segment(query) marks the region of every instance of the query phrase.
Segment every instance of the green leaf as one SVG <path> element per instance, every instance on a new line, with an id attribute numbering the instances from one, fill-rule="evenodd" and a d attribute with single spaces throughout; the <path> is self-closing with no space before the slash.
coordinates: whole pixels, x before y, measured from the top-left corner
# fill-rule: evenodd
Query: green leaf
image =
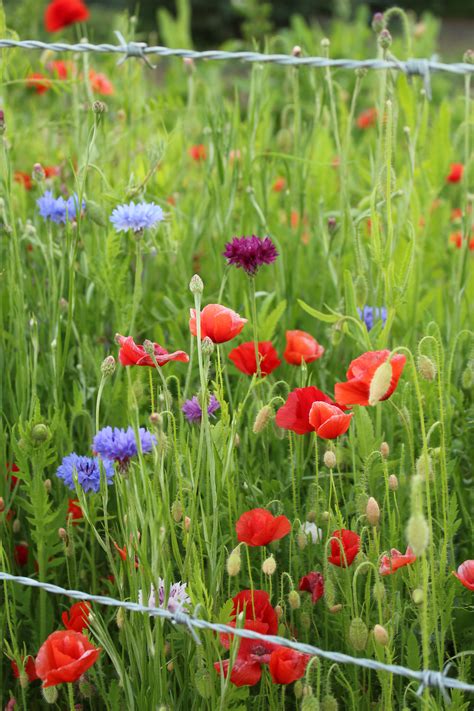
<path id="1" fill-rule="evenodd" d="M 343 318 L 343 315 L 335 313 L 326 314 L 310 306 L 303 301 L 298 298 L 298 303 L 302 309 L 315 318 L 321 321 L 328 323 L 335 323 Z"/>
<path id="2" fill-rule="evenodd" d="M 264 341 L 271 340 L 273 336 L 279 321 L 286 309 L 287 304 L 287 300 L 281 300 L 277 305 L 264 320 L 260 328 L 260 336 Z"/>

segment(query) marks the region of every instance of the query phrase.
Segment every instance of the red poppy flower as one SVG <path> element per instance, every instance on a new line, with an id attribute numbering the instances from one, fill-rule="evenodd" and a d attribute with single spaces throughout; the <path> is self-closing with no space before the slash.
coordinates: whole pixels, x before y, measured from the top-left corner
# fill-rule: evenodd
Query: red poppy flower
<path id="1" fill-rule="evenodd" d="M 275 611 L 271 605 L 269 595 L 266 591 L 256 590 L 244 590 L 233 597 L 233 607 L 231 615 L 232 619 L 230 625 L 235 627 L 235 618 L 243 611 L 246 623 L 252 623 L 257 622 L 264 625 L 264 629 L 260 630 L 263 634 L 273 635 L 277 633 L 278 627 L 278 619 Z M 223 645 L 228 648 L 230 645 L 229 635 L 223 633 L 220 638 Z"/>
<path id="2" fill-rule="evenodd" d="M 201 339 L 208 337 L 215 343 L 223 343 L 231 340 L 239 334 L 247 322 L 247 319 L 241 317 L 234 311 L 218 304 L 209 304 L 202 309 L 201 314 Z M 197 336 L 196 312 L 195 309 L 190 309 L 190 319 L 189 323 L 190 331 L 193 336 Z"/>
<path id="3" fill-rule="evenodd" d="M 357 404 L 365 406 L 369 405 L 370 386 L 374 375 L 377 370 L 388 358 L 390 351 L 386 350 L 370 351 L 363 354 L 351 362 L 346 374 L 348 382 L 335 384 L 335 397 L 337 402 L 343 405 L 352 405 Z M 390 362 L 392 369 L 392 377 L 388 389 L 379 400 L 387 400 L 392 394 L 397 386 L 406 361 L 405 355 L 395 353 Z"/>
<path id="4" fill-rule="evenodd" d="M 291 524 L 287 517 L 282 515 L 275 517 L 267 509 L 257 508 L 243 513 L 236 524 L 237 537 L 239 541 L 253 547 L 265 545 L 273 541 L 280 539 L 290 533 L 291 529 Z"/>
<path id="5" fill-rule="evenodd" d="M 231 669 L 230 681 L 236 686 L 253 686 L 260 680 L 262 671 L 261 670 L 262 664 L 266 664 L 270 661 L 272 652 L 276 649 L 276 645 L 260 640 L 253 640 L 246 638 L 239 638 L 239 647 L 237 656 Z M 264 634 L 274 634 L 275 632 L 268 632 L 268 624 L 257 620 L 246 620 L 244 624 L 244 628 Z M 227 677 L 229 672 L 230 661 L 226 660 L 221 663 L 217 662 L 213 665 L 217 671 Z M 230 646 L 228 635 L 225 641 L 222 640 L 223 634 L 221 640 L 226 648 Z M 256 593 L 261 591 L 253 591 Z"/>
<path id="6" fill-rule="evenodd" d="M 254 341 L 246 342 L 235 348 L 229 354 L 229 358 L 240 371 L 248 375 L 252 375 L 257 373 Z M 281 364 L 276 351 L 270 341 L 258 342 L 258 350 L 260 361 L 261 376 L 267 376 L 272 372 Z"/>
<path id="7" fill-rule="evenodd" d="M 66 518 L 70 517 L 75 525 L 78 520 L 83 518 L 83 513 L 78 500 L 68 499 L 68 506 Z"/>
<path id="8" fill-rule="evenodd" d="M 6 462 L 6 471 L 10 476 L 10 490 L 13 490 L 19 481 L 22 481 L 14 475 L 14 472 L 18 472 L 20 471 L 17 465 L 13 463 Z"/>
<path id="9" fill-rule="evenodd" d="M 462 232 L 458 231 L 450 234 L 449 239 L 450 243 L 455 244 L 456 248 L 461 249 L 463 242 L 463 237 Z M 471 237 L 468 244 L 468 247 L 470 251 L 474 250 L 474 237 Z M 474 235 L 474 230 L 472 234 Z"/>
<path id="10" fill-rule="evenodd" d="M 72 73 L 74 66 L 72 62 L 61 60 L 53 60 L 46 65 L 47 69 L 58 79 L 62 80 L 66 80 L 68 77 L 70 72 Z"/>
<path id="11" fill-rule="evenodd" d="M 312 603 L 315 604 L 324 594 L 324 579 L 321 573 L 313 571 L 302 577 L 299 582 L 299 590 L 310 592 L 311 594 Z"/>
<path id="12" fill-rule="evenodd" d="M 28 682 L 33 682 L 39 678 L 36 672 L 36 667 L 34 658 L 31 655 L 26 658 L 26 664 L 23 659 L 24 665 L 24 670 L 28 678 Z M 14 660 L 11 660 L 11 665 L 13 676 L 18 679 L 20 676 L 20 671 L 17 664 Z"/>
<path id="13" fill-rule="evenodd" d="M 92 69 L 90 69 L 89 74 L 89 80 L 92 90 L 97 93 L 103 95 L 111 95 L 114 93 L 114 89 L 113 85 L 110 81 L 105 74 L 96 72 Z"/>
<path id="14" fill-rule="evenodd" d="M 447 177 L 446 176 L 446 181 L 452 183 L 457 183 L 461 181 L 463 174 L 464 168 L 463 164 L 459 163 L 453 163 L 450 167 L 450 171 Z"/>
<path id="15" fill-rule="evenodd" d="M 125 544 L 123 548 L 120 548 L 118 544 L 114 541 L 113 540 L 113 544 L 118 553 L 120 557 L 124 563 L 126 561 L 128 556 L 127 553 L 127 547 Z M 135 560 L 134 562 L 135 568 L 139 568 L 139 564 L 137 559 L 135 556 Z"/>
<path id="16" fill-rule="evenodd" d="M 14 549 L 14 556 L 16 564 L 20 567 L 22 567 L 26 565 L 28 561 L 29 553 L 28 545 L 25 543 L 21 543 L 16 545 Z"/>
<path id="17" fill-rule="evenodd" d="M 60 175 L 60 168 L 57 166 L 45 166 L 44 168 L 45 178 L 48 179 L 55 177 Z"/>
<path id="18" fill-rule="evenodd" d="M 289 394 L 286 402 L 276 413 L 276 422 L 277 426 L 287 430 L 291 430 L 298 434 L 306 434 L 315 430 L 309 421 L 309 413 L 314 402 L 319 401 L 325 402 L 332 405 L 337 405 L 330 398 L 317 388 L 313 386 L 309 386 L 304 388 L 296 388 Z"/>
<path id="19" fill-rule="evenodd" d="M 360 113 L 357 119 L 357 124 L 358 128 L 362 129 L 366 129 L 374 125 L 377 119 L 378 113 L 376 108 L 369 108 Z"/>
<path id="20" fill-rule="evenodd" d="M 316 432 L 317 436 L 323 439 L 334 439 L 348 431 L 353 413 L 349 414 L 343 413 L 340 408 L 335 405 L 317 401 L 312 404 L 309 416 L 309 421 Z"/>
<path id="21" fill-rule="evenodd" d="M 27 173 L 20 171 L 16 171 L 14 174 L 14 181 L 22 185 L 27 190 L 31 190 L 32 186 L 32 181 L 31 176 Z"/>
<path id="22" fill-rule="evenodd" d="M 143 345 L 136 345 L 132 336 L 126 337 L 116 334 L 116 342 L 120 345 L 119 358 L 122 365 L 127 366 L 133 365 L 155 367 L 152 359 L 145 351 Z M 155 359 L 160 367 L 171 361 L 189 362 L 189 356 L 183 351 L 169 352 L 157 344 L 153 343 Z"/>
<path id="23" fill-rule="evenodd" d="M 280 176 L 276 178 L 272 186 L 272 190 L 275 192 L 281 192 L 286 186 L 286 182 L 285 178 Z"/>
<path id="24" fill-rule="evenodd" d="M 91 605 L 86 601 L 73 604 L 68 612 L 66 611 L 62 613 L 62 620 L 63 624 L 66 629 L 81 632 L 85 629 L 89 629 L 89 615 L 91 611 Z"/>
<path id="25" fill-rule="evenodd" d="M 334 565 L 341 567 L 346 567 L 350 566 L 360 549 L 360 538 L 358 534 L 346 529 L 341 529 L 332 533 L 330 545 L 331 547 L 331 554 L 327 560 Z"/>
<path id="26" fill-rule="evenodd" d="M 283 355 L 284 359 L 290 364 L 295 365 L 301 365 L 302 362 L 310 363 L 319 358 L 323 355 L 325 350 L 309 333 L 299 330 L 291 330 L 286 332 L 286 348 Z"/>
<path id="27" fill-rule="evenodd" d="M 413 553 L 410 547 L 407 547 L 405 555 L 403 554 L 396 549 L 391 549 L 390 556 L 386 555 L 383 555 L 380 561 L 379 573 L 383 576 L 388 575 L 393 573 L 401 567 L 411 564 L 416 560 L 416 556 Z"/>
<path id="28" fill-rule="evenodd" d="M 207 156 L 206 147 L 202 144 L 198 144 L 190 147 L 189 150 L 189 154 L 192 159 L 197 162 L 204 161 Z"/>
<path id="29" fill-rule="evenodd" d="M 102 648 L 96 648 L 83 634 L 73 631 L 65 630 L 52 632 L 41 647 L 36 658 L 36 671 L 43 684 L 44 688 L 55 686 L 62 683 L 71 683 L 76 681 L 97 661 Z"/>
<path id="30" fill-rule="evenodd" d="M 474 591 L 474 560 L 467 560 L 458 567 L 457 572 L 452 571 L 454 575 L 459 579 L 463 586 L 472 591 Z"/>
<path id="31" fill-rule="evenodd" d="M 51 81 L 44 75 L 40 73 L 31 73 L 26 80 L 26 86 L 31 89 L 34 89 L 37 94 L 43 94 L 49 90 L 51 86 Z"/>
<path id="32" fill-rule="evenodd" d="M 288 684 L 301 678 L 304 674 L 308 663 L 310 659 L 310 655 L 303 654 L 287 647 L 279 646 L 271 655 L 269 665 L 269 669 L 273 683 L 282 684 Z"/>
<path id="33" fill-rule="evenodd" d="M 67 26 L 78 22 L 82 22 L 87 20 L 89 16 L 89 11 L 85 4 L 80 0 L 52 0 L 46 9 L 44 17 L 45 27 L 48 32 L 55 32 Z"/>

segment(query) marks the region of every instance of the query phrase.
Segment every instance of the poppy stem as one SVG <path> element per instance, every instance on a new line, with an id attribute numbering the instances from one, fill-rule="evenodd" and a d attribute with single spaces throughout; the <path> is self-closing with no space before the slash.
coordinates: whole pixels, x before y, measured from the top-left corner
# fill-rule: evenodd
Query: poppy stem
<path id="1" fill-rule="evenodd" d="M 69 707 L 70 711 L 75 711 L 74 692 L 74 688 L 72 683 L 67 683 Z"/>

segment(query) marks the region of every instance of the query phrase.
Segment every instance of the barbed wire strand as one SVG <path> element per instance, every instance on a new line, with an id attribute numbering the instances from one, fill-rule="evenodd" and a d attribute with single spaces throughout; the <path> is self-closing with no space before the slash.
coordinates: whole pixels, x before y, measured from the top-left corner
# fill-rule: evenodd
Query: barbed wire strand
<path id="1" fill-rule="evenodd" d="M 382 671 L 412 679 L 420 683 L 417 693 L 420 696 L 425 688 L 430 687 L 440 690 L 445 700 L 449 702 L 447 688 L 474 693 L 474 685 L 446 676 L 450 663 L 443 671 L 425 670 L 418 671 L 398 665 L 382 663 L 372 659 L 354 657 L 340 652 L 324 650 L 312 645 L 298 642 L 275 635 L 265 635 L 249 629 L 234 627 L 226 624 L 210 622 L 181 611 L 172 612 L 167 609 L 152 607 L 129 601 L 119 600 L 107 596 L 95 595 L 76 590 L 69 590 L 53 584 L 39 581 L 28 577 L 16 576 L 0 571 L 0 580 L 41 589 L 53 594 L 62 595 L 75 599 L 96 603 L 102 605 L 123 608 L 133 612 L 139 612 L 166 619 L 174 624 L 184 625 L 192 635 L 197 644 L 201 643 L 195 629 L 212 631 L 284 646 L 301 653 L 320 657 L 340 664 L 351 664 L 376 671 Z"/>

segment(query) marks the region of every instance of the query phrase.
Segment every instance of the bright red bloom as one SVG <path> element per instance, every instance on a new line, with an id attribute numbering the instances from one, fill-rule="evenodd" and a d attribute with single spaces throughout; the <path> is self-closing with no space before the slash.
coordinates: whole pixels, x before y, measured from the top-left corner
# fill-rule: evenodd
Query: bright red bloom
<path id="1" fill-rule="evenodd" d="M 33 682 L 39 678 L 36 672 L 36 667 L 34 658 L 31 655 L 26 658 L 26 663 L 24 663 L 24 670 L 28 678 L 28 682 Z M 14 660 L 11 660 L 11 665 L 13 676 L 18 679 L 20 676 L 20 671 L 17 664 Z"/>
<path id="2" fill-rule="evenodd" d="M 31 73 L 26 80 L 26 86 L 31 89 L 34 89 L 37 94 L 43 94 L 49 90 L 51 86 L 51 81 L 44 75 L 40 73 Z"/>
<path id="3" fill-rule="evenodd" d="M 68 79 L 69 73 L 73 71 L 74 66 L 72 62 L 61 60 L 53 60 L 46 65 L 48 70 L 54 75 L 56 79 L 64 80 Z"/>
<path id="4" fill-rule="evenodd" d="M 62 620 L 63 624 L 66 629 L 81 632 L 85 629 L 89 629 L 89 614 L 91 610 L 90 602 L 84 601 L 73 604 L 68 612 L 66 611 L 62 613 Z"/>
<path id="5" fill-rule="evenodd" d="M 315 604 L 324 594 L 324 579 L 321 573 L 313 571 L 302 577 L 299 582 L 299 591 L 306 591 L 311 593 L 312 603 Z"/>
<path id="6" fill-rule="evenodd" d="M 89 74 L 89 80 L 91 87 L 93 91 L 102 95 L 110 95 L 114 94 L 114 89 L 113 85 L 110 81 L 105 74 L 96 72 L 92 69 L 90 69 Z"/>
<path id="7" fill-rule="evenodd" d="M 259 630 L 263 634 L 276 635 L 278 628 L 278 619 L 275 611 L 271 605 L 269 595 L 266 591 L 256 590 L 244 590 L 233 597 L 233 608 L 231 616 L 234 620 L 230 623 L 231 627 L 235 625 L 235 618 L 243 611 L 245 615 L 245 622 L 258 622 L 265 625 L 265 629 Z M 228 648 L 230 644 L 228 634 L 221 634 L 221 643 Z"/>
<path id="8" fill-rule="evenodd" d="M 332 405 L 337 405 L 330 398 L 317 388 L 312 385 L 307 387 L 294 389 L 288 396 L 286 403 L 277 411 L 275 421 L 278 427 L 293 431 L 298 434 L 306 434 L 315 430 L 309 421 L 309 413 L 314 402 L 319 401 L 325 402 Z"/>
<path id="9" fill-rule="evenodd" d="M 223 343 L 233 339 L 240 333 L 247 322 L 247 319 L 241 317 L 234 311 L 218 304 L 209 304 L 202 309 L 201 314 L 201 339 L 208 337 L 215 343 Z M 190 319 L 189 323 L 190 331 L 193 336 L 197 336 L 196 312 L 195 309 L 190 309 Z"/>
<path id="10" fill-rule="evenodd" d="M 32 181 L 31 176 L 27 173 L 20 171 L 16 171 L 14 174 L 14 181 L 22 185 L 27 190 L 31 190 L 32 186 Z"/>
<path id="11" fill-rule="evenodd" d="M 316 432 L 317 436 L 323 439 L 335 439 L 348 431 L 353 413 L 349 414 L 343 413 L 338 406 L 318 401 L 312 404 L 309 416 L 309 421 Z"/>
<path id="12" fill-rule="evenodd" d="M 71 517 L 73 523 L 78 520 L 83 518 L 83 513 L 78 500 L 68 499 L 68 507 L 66 517 L 67 518 Z M 76 525 L 78 524 L 73 524 Z"/>
<path id="13" fill-rule="evenodd" d="M 10 474 L 10 489 L 13 490 L 17 484 L 17 483 L 21 480 L 12 473 L 14 472 L 18 472 L 20 471 L 18 467 L 15 463 L 12 463 L 6 462 L 6 470 L 7 474 Z"/>
<path id="14" fill-rule="evenodd" d="M 25 543 L 21 543 L 16 545 L 14 549 L 14 556 L 16 564 L 20 567 L 22 567 L 26 565 L 28 561 L 29 553 L 28 545 Z"/>
<path id="15" fill-rule="evenodd" d="M 301 678 L 304 674 L 308 663 L 310 659 L 310 655 L 303 654 L 286 647 L 280 646 L 271 654 L 269 668 L 273 683 L 282 684 L 288 684 Z"/>
<path id="16" fill-rule="evenodd" d="M 369 108 L 360 113 L 357 119 L 357 124 L 358 128 L 362 129 L 366 129 L 374 125 L 375 125 L 377 119 L 378 113 L 376 108 Z"/>
<path id="17" fill-rule="evenodd" d="M 459 163 L 453 163 L 450 167 L 450 171 L 447 177 L 446 176 L 446 181 L 452 183 L 457 183 L 461 181 L 463 174 L 464 168 L 463 164 Z"/>
<path id="18" fill-rule="evenodd" d="M 45 179 L 49 179 L 60 175 L 60 168 L 57 166 L 44 166 Z"/>
<path id="19" fill-rule="evenodd" d="M 474 560 L 467 560 L 458 567 L 457 572 L 452 573 L 457 577 L 464 587 L 474 592 Z"/>
<path id="20" fill-rule="evenodd" d="M 410 547 L 407 547 L 405 555 L 403 554 L 396 549 L 392 548 L 389 555 L 383 555 L 380 561 L 379 574 L 385 576 L 393 573 L 401 567 L 411 564 L 416 560 L 416 556 L 413 553 Z"/>
<path id="21" fill-rule="evenodd" d="M 127 547 L 125 544 L 123 548 L 120 548 L 118 544 L 114 541 L 113 540 L 113 544 L 118 553 L 120 557 L 124 563 L 126 561 L 128 556 L 127 553 Z M 135 568 L 139 568 L 139 564 L 137 559 L 135 556 L 135 560 L 134 562 Z"/>
<path id="22" fill-rule="evenodd" d="M 152 358 L 145 351 L 143 345 L 136 345 L 132 336 L 126 337 L 116 334 L 116 340 L 120 346 L 119 357 L 120 363 L 125 366 L 133 365 L 155 367 Z M 189 362 L 189 356 L 183 351 L 178 351 L 170 353 L 159 345 L 153 342 L 155 359 L 160 367 L 171 361 Z"/>
<path id="23" fill-rule="evenodd" d="M 80 0 L 52 0 L 46 9 L 44 17 L 45 27 L 48 32 L 55 32 L 67 26 L 78 22 L 82 22 L 87 20 L 89 16 L 89 11 L 85 4 Z"/>
<path id="24" fill-rule="evenodd" d="M 463 237 L 462 232 L 458 231 L 450 234 L 449 239 L 450 243 L 454 244 L 459 250 L 462 246 L 463 242 Z M 468 247 L 470 251 L 474 250 L 474 237 L 471 237 L 468 244 Z M 474 235 L 474 231 L 470 234 Z"/>
<path id="25" fill-rule="evenodd" d="M 254 341 L 246 342 L 235 348 L 229 354 L 229 358 L 240 371 L 248 375 L 252 375 L 257 373 L 257 368 Z M 261 376 L 267 376 L 277 368 L 281 363 L 277 353 L 270 341 L 258 342 L 258 350 L 260 361 Z"/>
<path id="26" fill-rule="evenodd" d="M 198 144 L 190 147 L 188 152 L 190 156 L 193 160 L 197 162 L 204 161 L 207 156 L 206 147 L 202 144 Z"/>
<path id="27" fill-rule="evenodd" d="M 341 529 L 332 533 L 330 545 L 331 547 L 331 554 L 327 560 L 334 565 L 341 567 L 346 567 L 350 566 L 360 549 L 360 538 L 358 534 L 346 529 Z"/>
<path id="28" fill-rule="evenodd" d="M 286 332 L 286 348 L 283 355 L 284 359 L 290 364 L 295 365 L 301 365 L 302 362 L 310 363 L 319 358 L 323 355 L 325 350 L 309 333 L 299 330 L 290 330 Z"/>
<path id="29" fill-rule="evenodd" d="M 38 677 L 42 679 L 44 688 L 55 686 L 62 683 L 71 683 L 76 681 L 97 661 L 102 648 L 96 648 L 82 633 L 66 630 L 52 632 L 41 647 L 36 658 L 36 670 Z"/>
<path id="30" fill-rule="evenodd" d="M 272 186 L 272 190 L 275 192 L 281 192 L 286 186 L 286 182 L 285 178 L 280 176 L 276 178 Z"/>
<path id="31" fill-rule="evenodd" d="M 382 350 L 378 351 L 370 351 L 363 354 L 351 362 L 348 370 L 346 374 L 348 382 L 335 384 L 335 397 L 338 403 L 345 405 L 352 405 L 357 404 L 365 406 L 369 405 L 369 395 L 371 382 L 376 371 L 388 358 L 390 354 L 390 350 Z M 406 360 L 405 355 L 399 354 L 395 354 L 390 361 L 392 368 L 392 376 L 390 384 L 385 394 L 378 400 L 386 400 L 391 396 L 397 386 L 398 382 L 403 370 Z"/>
<path id="32" fill-rule="evenodd" d="M 291 524 L 287 517 L 283 515 L 275 517 L 267 509 L 256 508 L 241 515 L 236 524 L 236 530 L 239 541 L 253 547 L 265 545 L 273 541 L 280 539 L 290 533 L 291 529 Z"/>

